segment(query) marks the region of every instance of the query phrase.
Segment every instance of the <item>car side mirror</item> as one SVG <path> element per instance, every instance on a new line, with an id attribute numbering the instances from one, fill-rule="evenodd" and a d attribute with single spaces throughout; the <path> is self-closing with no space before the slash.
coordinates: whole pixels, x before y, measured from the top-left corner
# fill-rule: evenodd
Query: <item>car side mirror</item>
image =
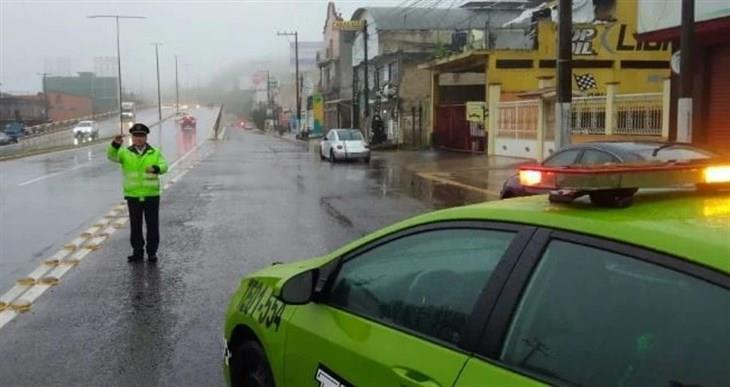
<path id="1" fill-rule="evenodd" d="M 312 269 L 298 274 L 287 280 L 283 286 L 281 292 L 281 300 L 287 304 L 300 305 L 309 303 L 312 299 L 317 275 L 317 269 Z"/>

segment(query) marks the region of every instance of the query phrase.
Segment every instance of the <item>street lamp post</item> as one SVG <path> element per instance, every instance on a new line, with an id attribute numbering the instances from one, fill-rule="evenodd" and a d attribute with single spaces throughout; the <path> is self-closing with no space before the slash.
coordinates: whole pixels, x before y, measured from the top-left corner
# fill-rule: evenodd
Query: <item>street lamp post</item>
<path id="1" fill-rule="evenodd" d="M 123 134 L 123 127 L 122 104 L 122 86 L 121 65 L 120 48 L 119 25 L 119 19 L 146 19 L 145 17 L 139 16 L 108 15 L 91 15 L 86 18 L 114 18 L 116 22 L 116 34 L 117 56 L 118 80 L 118 95 L 119 99 L 118 102 L 119 111 L 120 129 L 120 133 Z"/>
<path id="2" fill-rule="evenodd" d="M 159 47 L 163 43 L 156 42 L 151 44 L 155 47 L 156 64 L 157 84 L 158 109 L 158 139 L 160 148 L 162 148 L 162 122 L 161 99 L 160 77 L 159 56 Z"/>

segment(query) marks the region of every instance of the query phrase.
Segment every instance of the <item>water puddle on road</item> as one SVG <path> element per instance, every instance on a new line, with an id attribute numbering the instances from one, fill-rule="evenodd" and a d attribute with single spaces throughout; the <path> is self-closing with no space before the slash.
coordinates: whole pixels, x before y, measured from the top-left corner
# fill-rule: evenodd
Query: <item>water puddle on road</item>
<path id="1" fill-rule="evenodd" d="M 391 196 L 406 195 L 422 201 L 437 209 L 459 206 L 493 200 L 497 200 L 498 196 L 480 190 L 446 183 L 441 180 L 430 179 L 402 165 L 394 165 L 383 159 L 373 159 L 367 172 L 367 177 L 377 183 L 370 189 L 374 193 L 381 196 Z"/>

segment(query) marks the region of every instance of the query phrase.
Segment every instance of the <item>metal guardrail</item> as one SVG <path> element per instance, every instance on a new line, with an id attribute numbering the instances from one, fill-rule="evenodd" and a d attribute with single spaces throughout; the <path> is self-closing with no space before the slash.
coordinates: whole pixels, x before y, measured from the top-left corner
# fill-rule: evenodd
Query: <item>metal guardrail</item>
<path id="1" fill-rule="evenodd" d="M 644 93 L 642 94 L 633 94 L 617 95 L 615 99 L 616 113 L 616 125 L 615 134 L 624 135 L 662 136 L 662 93 Z"/>
<path id="2" fill-rule="evenodd" d="M 54 129 L 58 130 L 62 130 L 65 128 L 84 120 L 94 120 L 100 118 L 104 118 L 113 115 L 118 114 L 118 111 L 107 112 L 98 114 L 85 116 L 76 118 L 37 125 L 27 127 L 25 130 L 32 134 L 21 138 L 21 140 L 34 136 L 47 134 Z"/>
<path id="3" fill-rule="evenodd" d="M 592 135 L 604 134 L 606 130 L 606 96 L 591 96 L 589 97 L 574 97 L 572 100 L 571 125 L 572 133 L 577 134 L 594 134 Z"/>
<path id="4" fill-rule="evenodd" d="M 613 102 L 613 111 L 607 113 L 609 106 L 606 96 L 579 97 L 573 98 L 572 109 L 572 133 L 577 134 L 584 134 L 595 135 L 612 134 L 628 136 L 662 136 L 662 93 L 641 93 L 639 94 L 624 94 L 616 95 Z M 607 114 L 613 114 L 613 120 L 615 127 L 611 131 L 607 126 Z"/>

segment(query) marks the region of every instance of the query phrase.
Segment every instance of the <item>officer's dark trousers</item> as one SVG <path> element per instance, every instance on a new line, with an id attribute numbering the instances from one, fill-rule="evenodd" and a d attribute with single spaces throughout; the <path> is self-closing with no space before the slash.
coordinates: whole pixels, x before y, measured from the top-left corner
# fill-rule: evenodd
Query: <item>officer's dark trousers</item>
<path id="1" fill-rule="evenodd" d="M 129 198 L 128 196 L 127 201 L 129 212 L 131 233 L 130 234 L 130 240 L 133 250 L 134 255 L 142 256 L 145 248 L 145 240 L 143 236 L 143 217 L 146 224 L 147 233 L 146 251 L 149 256 L 155 256 L 159 245 L 159 197 L 147 197 L 143 200 L 136 198 Z"/>

